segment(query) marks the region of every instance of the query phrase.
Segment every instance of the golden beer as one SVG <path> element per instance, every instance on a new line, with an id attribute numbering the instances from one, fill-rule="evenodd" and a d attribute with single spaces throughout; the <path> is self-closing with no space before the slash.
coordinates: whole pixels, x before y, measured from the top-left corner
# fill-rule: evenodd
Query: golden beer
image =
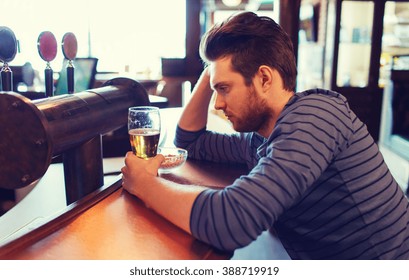
<path id="1" fill-rule="evenodd" d="M 147 158 L 156 156 L 160 135 L 160 130 L 151 128 L 138 128 L 129 130 L 130 141 L 132 150 L 137 157 L 146 159 Z"/>

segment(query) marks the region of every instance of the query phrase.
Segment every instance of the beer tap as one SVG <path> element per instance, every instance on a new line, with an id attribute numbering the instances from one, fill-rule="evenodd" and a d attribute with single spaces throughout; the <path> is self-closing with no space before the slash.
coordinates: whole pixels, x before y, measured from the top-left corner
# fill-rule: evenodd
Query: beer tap
<path id="1" fill-rule="evenodd" d="M 57 54 L 57 42 L 52 32 L 48 31 L 43 31 L 39 36 L 37 42 L 38 51 L 41 58 L 46 61 L 45 76 L 45 82 L 46 96 L 49 97 L 53 96 L 53 70 L 51 67 L 50 62 L 54 60 Z"/>
<path id="2" fill-rule="evenodd" d="M 8 64 L 10 62 L 14 59 L 17 51 L 17 41 L 15 35 L 12 30 L 4 26 L 0 26 L 0 60 L 3 64 L 1 71 L 1 81 L 3 91 L 13 91 L 13 82 L 12 71 Z"/>
<path id="3" fill-rule="evenodd" d="M 61 44 L 62 44 L 62 51 L 64 56 L 68 61 L 67 68 L 66 66 L 67 75 L 68 93 L 74 93 L 74 71 L 75 67 L 74 66 L 73 61 L 76 57 L 77 51 L 77 40 L 75 34 L 71 33 L 72 32 L 68 32 L 64 34 Z"/>

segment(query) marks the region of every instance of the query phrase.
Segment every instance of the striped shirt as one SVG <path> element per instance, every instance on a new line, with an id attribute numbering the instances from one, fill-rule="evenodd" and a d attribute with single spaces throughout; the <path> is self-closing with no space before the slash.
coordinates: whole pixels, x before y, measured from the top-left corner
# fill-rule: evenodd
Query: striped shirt
<path id="1" fill-rule="evenodd" d="M 193 236 L 220 249 L 230 251 L 247 245 L 267 229 L 274 228 L 288 253 L 292 259 L 409 259 L 409 207 L 408 200 L 390 173 L 376 144 L 364 125 L 350 109 L 346 99 L 338 93 L 320 89 L 316 89 L 295 94 L 284 108 L 270 136 L 266 139 L 255 133 L 220 134 L 205 130 L 190 132 L 177 128 L 175 145 L 188 149 L 190 158 L 220 162 L 246 163 L 250 170 L 248 174 L 236 179 L 232 184 L 221 190 L 208 189 L 200 193 L 193 205 L 190 220 L 190 227 Z"/>

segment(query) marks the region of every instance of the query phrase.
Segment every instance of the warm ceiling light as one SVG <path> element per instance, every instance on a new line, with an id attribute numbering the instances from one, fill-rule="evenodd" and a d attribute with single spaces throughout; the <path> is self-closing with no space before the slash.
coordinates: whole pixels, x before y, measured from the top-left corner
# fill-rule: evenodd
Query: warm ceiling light
<path id="1" fill-rule="evenodd" d="M 230 7 L 234 7 L 240 5 L 242 1 L 240 0 L 222 0 L 223 4 Z"/>

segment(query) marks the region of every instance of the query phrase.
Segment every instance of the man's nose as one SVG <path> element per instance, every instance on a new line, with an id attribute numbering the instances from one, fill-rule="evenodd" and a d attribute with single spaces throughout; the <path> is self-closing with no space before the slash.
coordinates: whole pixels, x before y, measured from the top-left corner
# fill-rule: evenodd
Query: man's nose
<path id="1" fill-rule="evenodd" d="M 216 93 L 215 96 L 216 96 L 214 106 L 216 110 L 223 110 L 225 107 L 226 106 L 224 98 L 219 94 Z"/>

